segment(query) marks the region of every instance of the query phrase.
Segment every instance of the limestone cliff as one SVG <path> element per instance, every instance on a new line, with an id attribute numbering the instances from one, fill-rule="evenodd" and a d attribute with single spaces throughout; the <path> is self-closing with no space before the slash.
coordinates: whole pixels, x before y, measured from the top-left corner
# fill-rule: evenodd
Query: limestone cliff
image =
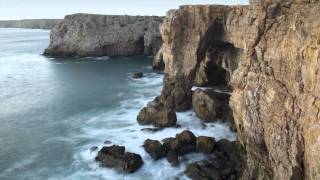
<path id="1" fill-rule="evenodd" d="M 200 6 L 183 6 L 176 10 L 170 11 L 164 21 L 161 31 L 164 43 L 162 49 L 166 75 L 162 92 L 160 98 L 160 103 L 169 108 L 177 110 L 184 110 L 191 107 L 191 89 L 192 85 L 211 86 L 223 85 L 232 87 L 233 93 L 230 101 L 238 133 L 238 141 L 245 152 L 246 168 L 241 179 L 320 179 L 320 63 L 320 0 L 291 0 L 275 1 L 269 0 L 267 1 L 257 1 L 249 6 L 216 6 L 212 5 Z"/>
<path id="2" fill-rule="evenodd" d="M 0 28 L 19 28 L 36 29 L 51 29 L 61 21 L 62 20 L 56 19 L 27 19 L 23 20 L 8 20 L 0 21 Z"/>
<path id="3" fill-rule="evenodd" d="M 148 16 L 121 16 L 103 15 L 81 14 L 72 15 L 66 16 L 64 20 L 52 30 L 50 39 L 51 39 L 50 45 L 45 51 L 45 55 L 60 56 L 114 56 L 143 55 L 155 55 L 159 49 L 162 43 L 159 27 L 162 21 L 162 17 Z"/>

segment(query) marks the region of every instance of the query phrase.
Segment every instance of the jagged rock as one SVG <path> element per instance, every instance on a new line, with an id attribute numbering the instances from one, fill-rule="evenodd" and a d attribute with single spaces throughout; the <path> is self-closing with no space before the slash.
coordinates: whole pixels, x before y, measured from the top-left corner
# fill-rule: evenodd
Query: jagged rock
<path id="1" fill-rule="evenodd" d="M 49 46 L 43 54 L 53 56 L 118 56 L 141 55 L 155 55 L 158 51 L 162 43 L 159 27 L 162 21 L 162 17 L 148 16 L 126 16 L 104 15 L 82 14 L 67 15 L 64 20 L 52 29 Z"/>
<path id="2" fill-rule="evenodd" d="M 320 126 L 320 107 L 319 50 L 320 40 L 319 33 L 320 25 L 318 16 L 320 11 L 320 1 L 290 0 L 286 1 L 250 1 L 256 3 L 251 6 L 183 6 L 177 10 L 169 12 L 163 23 L 161 30 L 163 41 L 163 56 L 165 64 L 166 78 L 172 81 L 165 81 L 161 97 L 162 103 L 174 108 L 176 104 L 190 104 L 190 96 L 189 92 L 190 84 L 194 84 L 198 73 L 204 83 L 210 83 L 210 70 L 206 72 L 209 62 L 214 62 L 225 70 L 227 83 L 233 87 L 233 94 L 230 101 L 238 133 L 239 142 L 245 151 L 247 165 L 242 179 L 320 179 L 320 153 L 319 132 Z M 174 92 L 181 87 L 178 97 Z M 215 50 L 223 47 L 223 51 L 219 52 Z M 215 57 L 210 54 L 217 54 L 216 59 L 210 59 Z M 211 61 L 205 62 L 206 57 Z M 183 78 L 183 82 L 177 80 Z"/>
<path id="3" fill-rule="evenodd" d="M 132 78 L 137 79 L 138 79 L 143 77 L 143 73 L 141 72 L 135 72 L 134 74 L 133 72 Z"/>
<path id="4" fill-rule="evenodd" d="M 177 121 L 176 114 L 174 111 L 168 109 L 161 106 L 155 105 L 151 105 L 142 109 L 139 114 L 137 118 L 139 124 L 144 125 L 153 125 L 157 127 L 171 127 L 175 126 Z"/>
<path id="5" fill-rule="evenodd" d="M 188 165 L 185 171 L 186 175 L 195 180 L 201 180 L 205 179 L 212 180 L 210 179 L 224 180 L 239 179 L 242 174 L 244 164 L 241 158 L 241 152 L 238 146 L 235 141 L 233 142 L 226 140 L 221 140 L 217 142 L 217 149 L 215 149 L 213 154 L 211 155 L 210 159 L 196 162 Z"/>
<path id="6" fill-rule="evenodd" d="M 216 115 L 217 117 L 217 110 L 220 105 L 219 101 L 215 99 L 215 97 L 209 95 L 211 94 L 207 93 L 206 92 L 206 91 L 199 89 L 198 89 L 193 93 L 192 98 L 192 104 L 195 112 L 198 117 L 206 122 L 212 122 L 217 120 Z"/>
<path id="7" fill-rule="evenodd" d="M 143 161 L 140 155 L 132 153 L 126 152 L 125 153 L 125 148 L 126 147 L 122 146 L 112 145 L 114 146 L 104 147 L 98 152 L 97 158 L 96 156 L 96 161 L 100 161 L 101 165 L 109 168 L 113 168 L 117 170 L 122 172 L 133 173 L 143 165 Z"/>
<path id="8" fill-rule="evenodd" d="M 215 146 L 216 143 L 214 138 L 210 137 L 203 136 L 199 136 L 198 138 L 197 136 L 196 148 L 198 152 L 203 152 L 201 153 L 209 154 L 213 152 L 215 148 L 216 144 Z"/>
<path id="9" fill-rule="evenodd" d="M 191 131 L 185 130 L 184 131 L 176 135 L 175 140 L 171 142 L 171 146 L 170 144 L 171 149 L 176 151 L 178 155 L 182 155 L 194 152 L 196 151 L 196 138 L 194 134 Z"/>
<path id="10" fill-rule="evenodd" d="M 165 148 L 162 145 L 159 141 L 147 139 L 144 143 L 143 148 L 144 146 L 145 151 L 155 160 L 157 160 L 164 157 L 166 152 Z"/>
<path id="11" fill-rule="evenodd" d="M 161 104 L 170 109 L 173 109 L 177 111 L 182 111 L 190 109 L 191 105 L 191 98 L 192 94 L 191 89 L 192 85 L 186 78 L 182 77 L 178 77 L 172 78 L 165 74 L 164 80 L 163 87 L 160 98 L 159 99 Z"/>

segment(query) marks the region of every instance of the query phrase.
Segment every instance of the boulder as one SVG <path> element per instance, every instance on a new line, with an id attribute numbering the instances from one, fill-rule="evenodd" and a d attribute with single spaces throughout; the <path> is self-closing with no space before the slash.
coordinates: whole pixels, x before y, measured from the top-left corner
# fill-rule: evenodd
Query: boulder
<path id="1" fill-rule="evenodd" d="M 198 117 L 206 122 L 212 122 L 216 120 L 217 114 L 217 109 L 219 106 L 219 101 L 214 97 L 205 91 L 200 89 L 198 89 L 193 93 L 192 98 L 192 104 L 195 112 Z"/>
<path id="2" fill-rule="evenodd" d="M 155 160 L 157 160 L 161 158 L 165 157 L 165 153 L 166 153 L 165 149 L 159 141 L 155 140 L 153 140 L 147 139 L 144 143 L 143 148 L 144 146 L 145 151 Z"/>
<path id="3" fill-rule="evenodd" d="M 143 77 L 143 73 L 141 72 L 135 72 L 134 74 L 133 72 L 132 78 L 137 79 L 138 79 Z"/>
<path id="4" fill-rule="evenodd" d="M 138 123 L 141 125 L 153 125 L 156 127 L 172 127 L 176 125 L 177 120 L 176 113 L 173 111 L 169 109 L 165 108 L 161 106 L 155 105 L 149 105 L 141 110 L 137 118 Z"/>
<path id="5" fill-rule="evenodd" d="M 126 147 L 122 146 L 112 145 L 114 146 L 104 147 L 99 151 L 97 156 L 95 159 L 100 162 L 102 166 L 115 169 L 120 172 L 133 173 L 143 165 L 143 161 L 140 155 L 134 153 L 126 152 L 125 153 L 125 148 Z"/>
<path id="6" fill-rule="evenodd" d="M 179 155 L 182 155 L 194 152 L 196 151 L 196 138 L 194 134 L 190 131 L 186 130 L 181 133 L 176 135 L 176 139 L 173 143 L 173 145 Z"/>
<path id="7" fill-rule="evenodd" d="M 214 138 L 210 137 L 203 136 L 199 136 L 198 138 L 197 136 L 197 144 L 196 142 L 197 151 L 202 153 L 209 154 L 213 152 L 215 147 L 215 145 L 216 143 Z"/>

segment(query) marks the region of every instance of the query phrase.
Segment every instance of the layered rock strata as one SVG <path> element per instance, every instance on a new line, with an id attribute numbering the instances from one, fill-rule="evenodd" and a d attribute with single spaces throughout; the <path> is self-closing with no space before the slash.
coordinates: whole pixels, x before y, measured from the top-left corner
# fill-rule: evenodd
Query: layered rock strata
<path id="1" fill-rule="evenodd" d="M 159 31 L 159 27 L 162 22 L 163 18 L 152 16 L 126 16 L 104 15 L 82 14 L 67 15 L 62 22 L 53 28 L 51 34 L 49 47 L 45 50 L 44 54 L 52 56 L 119 56 L 142 55 L 152 56 L 156 54 L 160 48 L 162 41 L 161 36 Z"/>
<path id="2" fill-rule="evenodd" d="M 233 93 L 230 101 L 238 133 L 238 141 L 244 151 L 244 155 L 246 164 L 242 179 L 320 179 L 320 132 L 320 77 L 319 73 L 320 63 L 320 22 L 319 18 L 320 6 L 320 1 L 295 0 L 269 1 L 258 1 L 250 6 L 216 6 L 212 5 L 196 6 L 183 6 L 178 10 L 170 11 L 164 21 L 161 31 L 164 42 L 162 50 L 165 64 L 165 80 L 159 103 L 167 108 L 178 110 L 184 110 L 191 107 L 191 87 L 195 85 L 206 86 L 226 85 L 232 87 Z"/>

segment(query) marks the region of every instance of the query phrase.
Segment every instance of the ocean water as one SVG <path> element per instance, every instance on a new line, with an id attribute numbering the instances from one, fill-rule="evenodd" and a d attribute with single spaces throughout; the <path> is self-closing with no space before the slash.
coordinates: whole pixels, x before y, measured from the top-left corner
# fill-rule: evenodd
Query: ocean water
<path id="1" fill-rule="evenodd" d="M 186 129 L 193 131 L 195 135 L 213 136 L 217 139 L 225 138 L 234 140 L 236 136 L 226 125 L 220 123 L 202 124 L 192 111 L 177 114 L 181 128 L 170 128 L 154 133 L 141 131 L 141 129 L 151 126 L 139 126 L 136 121 L 136 117 L 140 109 L 156 96 L 160 94 L 163 75 L 151 70 L 151 60 L 145 57 L 113 58 L 104 57 L 98 58 L 58 59 L 44 57 L 41 54 L 49 42 L 49 30 L 4 29 L 0 29 L 0 180 L 42 180 L 46 179 L 55 180 L 94 180 L 98 179 L 117 180 L 158 180 L 179 178 L 186 179 L 183 172 L 187 163 L 205 158 L 203 154 L 191 154 L 183 157 L 181 165 L 177 168 L 172 168 L 166 160 L 153 161 L 141 146 L 146 138 L 162 140 Z M 97 152 L 89 149 L 94 146 L 102 147 L 107 140 L 115 144 L 126 146 L 127 150 L 141 155 L 145 163 L 136 173 L 130 174 L 118 173 L 110 169 L 102 168 L 93 160 Z M 131 74 L 136 71 L 141 71 L 145 74 L 144 78 L 137 80 L 131 79 Z"/>

